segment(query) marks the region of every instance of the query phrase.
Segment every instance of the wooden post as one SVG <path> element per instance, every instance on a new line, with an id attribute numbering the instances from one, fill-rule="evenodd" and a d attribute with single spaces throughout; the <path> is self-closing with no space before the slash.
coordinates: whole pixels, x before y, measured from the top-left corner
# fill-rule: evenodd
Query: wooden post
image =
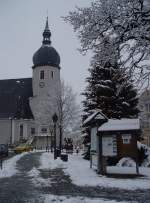
<path id="1" fill-rule="evenodd" d="M 139 168 L 138 157 L 138 153 L 137 140 L 137 136 L 136 139 L 136 172 L 138 176 L 139 174 Z"/>
<path id="2" fill-rule="evenodd" d="M 98 172 L 97 170 L 98 174 L 103 174 L 103 161 L 102 148 L 102 135 L 97 136 L 99 137 L 98 142 L 99 142 L 98 153 Z"/>
<path id="3" fill-rule="evenodd" d="M 0 161 L 0 167 L 2 171 L 3 168 L 3 160 L 1 156 Z"/>
<path id="4" fill-rule="evenodd" d="M 92 154 L 90 150 L 90 168 L 92 168 Z"/>
<path id="5" fill-rule="evenodd" d="M 136 159 L 136 172 L 138 176 L 139 174 L 139 165 Z"/>

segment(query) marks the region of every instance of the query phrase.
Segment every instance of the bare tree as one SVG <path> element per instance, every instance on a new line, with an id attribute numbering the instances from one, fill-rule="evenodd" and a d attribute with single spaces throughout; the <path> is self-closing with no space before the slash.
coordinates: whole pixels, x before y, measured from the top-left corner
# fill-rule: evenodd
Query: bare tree
<path id="1" fill-rule="evenodd" d="M 85 53 L 90 49 L 96 52 L 102 51 L 101 47 L 105 43 L 103 43 L 107 36 L 111 40 L 112 46 L 114 50 L 117 55 L 120 66 L 124 71 L 128 71 L 129 75 L 133 77 L 137 82 L 138 85 L 140 81 L 142 84 L 147 81 L 149 85 L 150 69 L 150 65 L 149 61 L 150 55 L 150 5 L 149 0 L 96 0 L 92 2 L 90 7 L 86 8 L 78 8 L 74 11 L 70 12 L 68 16 L 63 19 L 73 25 L 74 31 L 77 32 L 81 43 L 81 47 L 80 52 Z M 111 58 L 111 55 L 108 55 L 109 59 Z M 108 60 L 106 57 L 104 60 Z"/>
<path id="2" fill-rule="evenodd" d="M 62 129 L 62 133 L 66 132 L 64 131 L 72 130 L 77 123 L 80 119 L 80 108 L 78 104 L 77 105 L 76 95 L 71 87 L 71 86 L 65 84 L 64 81 L 61 81 L 61 91 L 58 95 L 56 100 L 57 102 L 58 110 L 60 125 Z"/>
<path id="3" fill-rule="evenodd" d="M 65 84 L 64 81 L 61 81 L 61 89 L 56 89 L 54 94 L 52 95 L 48 94 L 39 99 L 35 101 L 35 100 L 31 98 L 30 103 L 34 115 L 35 121 L 37 125 L 42 124 L 53 128 L 53 124 L 52 117 L 55 112 L 58 116 L 58 121 L 57 123 L 60 130 L 60 134 L 63 135 L 63 133 L 67 131 L 71 131 L 79 122 L 80 118 L 80 108 L 78 104 L 77 103 L 76 95 L 71 87 L 71 86 Z"/>

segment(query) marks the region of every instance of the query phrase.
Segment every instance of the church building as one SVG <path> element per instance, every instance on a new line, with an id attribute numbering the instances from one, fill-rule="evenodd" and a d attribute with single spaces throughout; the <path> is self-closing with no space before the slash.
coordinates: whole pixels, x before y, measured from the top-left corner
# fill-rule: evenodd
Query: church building
<path id="1" fill-rule="evenodd" d="M 16 144 L 28 141 L 33 144 L 33 146 L 39 149 L 43 149 L 53 144 L 54 132 L 52 116 L 56 113 L 58 117 L 57 126 L 56 130 L 57 140 L 59 139 L 59 107 L 61 90 L 60 73 L 60 57 L 57 51 L 51 45 L 51 34 L 48 23 L 48 19 L 47 17 L 45 29 L 44 28 L 43 37 L 42 46 L 37 50 L 33 56 L 32 78 L 8 79 L 4 80 L 0 80 L 0 144 Z"/>

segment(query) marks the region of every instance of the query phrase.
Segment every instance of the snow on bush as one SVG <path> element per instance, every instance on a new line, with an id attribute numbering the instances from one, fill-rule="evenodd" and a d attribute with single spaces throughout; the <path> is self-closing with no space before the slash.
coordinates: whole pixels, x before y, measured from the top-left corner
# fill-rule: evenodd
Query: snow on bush
<path id="1" fill-rule="evenodd" d="M 145 160 L 143 161 L 142 166 L 146 167 L 150 167 L 150 148 L 146 145 L 139 142 L 137 142 L 137 146 L 140 151 L 143 147 L 144 152 L 145 150 L 145 155 L 147 156 Z"/>
<path id="2" fill-rule="evenodd" d="M 132 159 L 128 157 L 123 157 L 125 158 L 120 159 L 118 163 L 117 164 L 118 167 L 135 167 L 136 165 L 135 161 Z"/>

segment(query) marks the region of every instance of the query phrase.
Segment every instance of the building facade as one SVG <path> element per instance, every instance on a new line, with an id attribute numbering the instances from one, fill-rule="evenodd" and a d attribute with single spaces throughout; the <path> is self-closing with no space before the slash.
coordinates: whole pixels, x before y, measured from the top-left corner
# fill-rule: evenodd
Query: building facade
<path id="1" fill-rule="evenodd" d="M 15 144 L 29 140 L 36 148 L 41 149 L 52 146 L 54 137 L 54 125 L 52 117 L 55 113 L 58 115 L 57 128 L 56 127 L 57 143 L 59 138 L 59 104 L 61 87 L 60 76 L 60 57 L 57 51 L 51 45 L 51 34 L 48 23 L 48 19 L 47 17 L 45 29 L 44 28 L 43 37 L 42 46 L 37 50 L 33 56 L 33 64 L 32 69 L 33 71 L 32 78 L 11 79 L 5 80 L 0 80 L 0 143 L 9 144 Z"/>

